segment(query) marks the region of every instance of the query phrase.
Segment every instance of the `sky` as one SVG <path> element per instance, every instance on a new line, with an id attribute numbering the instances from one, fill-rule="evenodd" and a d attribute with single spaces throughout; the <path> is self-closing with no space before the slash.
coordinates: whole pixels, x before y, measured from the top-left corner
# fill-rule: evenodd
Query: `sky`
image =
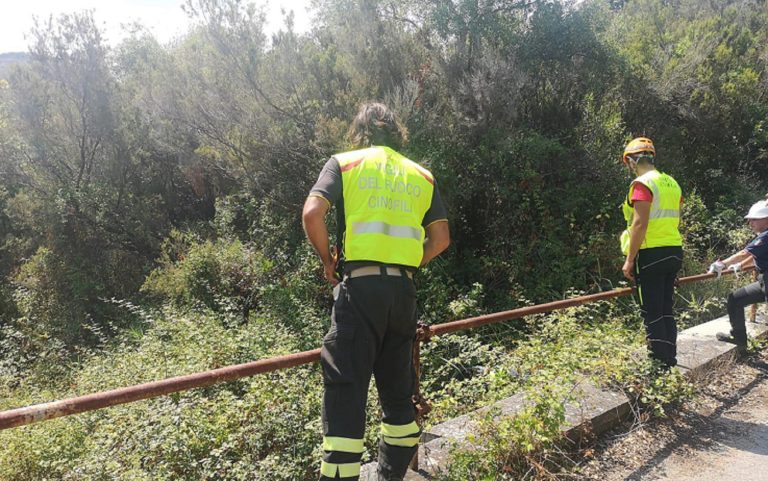
<path id="1" fill-rule="evenodd" d="M 186 2 L 182 0 L 11 0 L 2 3 L 0 7 L 0 52 L 24 52 L 28 50 L 30 31 L 34 24 L 33 15 L 45 21 L 51 14 L 55 16 L 62 14 L 92 9 L 96 20 L 102 27 L 109 44 L 114 46 L 125 36 L 120 25 L 137 21 L 149 29 L 160 42 L 164 43 L 184 33 L 189 25 L 189 20 L 180 7 Z M 304 32 L 309 29 L 309 15 L 307 11 L 310 0 L 256 0 L 251 3 L 267 4 L 267 31 L 277 30 L 282 24 L 281 7 L 295 12 L 295 31 Z"/>

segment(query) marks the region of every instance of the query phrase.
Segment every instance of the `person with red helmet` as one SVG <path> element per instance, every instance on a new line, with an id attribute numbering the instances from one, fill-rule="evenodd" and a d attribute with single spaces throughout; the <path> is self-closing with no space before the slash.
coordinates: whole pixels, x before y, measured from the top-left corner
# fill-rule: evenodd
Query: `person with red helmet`
<path id="1" fill-rule="evenodd" d="M 623 152 L 622 161 L 636 178 L 631 183 L 622 208 L 627 227 L 621 236 L 621 245 L 625 260 L 622 270 L 627 279 L 635 281 L 650 356 L 667 368 L 677 365 L 676 350 L 677 329 L 673 311 L 674 284 L 678 272 L 682 266 L 682 237 L 679 232 L 680 206 L 682 198 L 681 190 L 674 178 L 657 170 L 655 166 L 656 151 L 652 141 L 646 137 L 637 137 L 627 144 Z"/>

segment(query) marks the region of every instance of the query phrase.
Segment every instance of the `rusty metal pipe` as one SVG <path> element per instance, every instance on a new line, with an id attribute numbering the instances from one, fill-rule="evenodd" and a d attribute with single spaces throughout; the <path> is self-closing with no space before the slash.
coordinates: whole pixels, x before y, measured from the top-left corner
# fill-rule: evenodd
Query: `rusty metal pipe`
<path id="1" fill-rule="evenodd" d="M 544 313 L 597 301 L 629 295 L 634 292 L 635 287 L 627 287 L 558 301 L 526 307 L 445 323 L 429 326 L 433 335 L 440 335 L 457 331 L 481 326 L 502 321 L 520 318 L 531 315 Z M 678 284 L 682 285 L 717 277 L 713 272 L 678 279 Z M 732 274 L 732 271 L 722 273 L 723 275 Z M 753 267 L 743 269 L 747 271 L 754 269 Z"/>
<path id="2" fill-rule="evenodd" d="M 133 386 L 0 412 L 0 430 L 21 426 L 59 417 L 76 414 L 195 388 L 202 387 L 263 373 L 289 368 L 318 361 L 320 357 L 320 349 L 311 350 L 193 374 L 175 377 Z M 481 316 L 430 326 L 431 335 L 439 335 L 530 315 L 544 313 L 597 301 L 631 294 L 635 288 L 623 288 L 599 293 Z M 685 284 L 713 278 L 716 274 L 701 274 L 680 279 L 679 284 Z M 731 274 L 730 270 L 722 274 Z"/>
<path id="3" fill-rule="evenodd" d="M 431 326 L 432 335 L 441 335 L 461 330 L 473 328 L 502 321 L 520 318 L 531 315 L 544 313 L 575 306 L 591 302 L 628 295 L 634 291 L 634 288 L 622 288 L 609 291 L 563 300 L 505 311 L 475 317 Z"/>
<path id="4" fill-rule="evenodd" d="M 226 367 L 209 371 L 176 377 L 88 395 L 0 412 L 0 430 L 60 417 L 169 394 L 193 388 L 204 387 L 223 382 L 235 380 L 257 374 L 293 367 L 318 361 L 320 356 L 320 349 L 297 353 Z"/>

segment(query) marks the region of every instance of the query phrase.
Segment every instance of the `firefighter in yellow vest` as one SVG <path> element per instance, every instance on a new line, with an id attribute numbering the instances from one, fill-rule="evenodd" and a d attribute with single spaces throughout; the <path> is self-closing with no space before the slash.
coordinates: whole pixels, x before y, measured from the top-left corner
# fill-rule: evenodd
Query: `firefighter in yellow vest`
<path id="1" fill-rule="evenodd" d="M 379 481 L 402 480 L 416 451 L 421 433 L 416 422 L 412 397 L 415 379 L 412 363 L 412 349 L 416 328 L 416 304 L 413 277 L 418 267 L 426 264 L 448 246 L 450 239 L 446 213 L 433 175 L 426 169 L 398 152 L 407 139 L 407 132 L 393 112 L 380 102 L 362 105 L 350 128 L 348 136 L 355 150 L 335 155 L 327 162 L 304 205 L 303 222 L 306 235 L 322 261 L 326 278 L 334 287 L 334 303 L 331 326 L 323 341 L 321 360 L 325 388 L 322 413 L 324 455 L 320 466 L 320 480 L 359 480 L 361 455 L 364 449 L 365 411 L 370 377 L 374 376 L 383 413 L 378 459 L 378 477 Z M 335 250 L 330 247 L 325 217 L 332 206 L 336 206 L 339 243 Z"/>
<path id="2" fill-rule="evenodd" d="M 622 161 L 636 177 L 632 182 L 622 207 L 627 226 L 621 237 L 622 252 L 626 257 L 622 270 L 625 277 L 636 282 L 638 298 L 651 357 L 657 360 L 665 367 L 676 366 L 676 346 L 677 330 L 673 310 L 674 283 L 678 272 L 682 266 L 682 238 L 679 232 L 680 209 L 682 198 L 680 186 L 672 177 L 655 169 L 656 152 L 652 141 L 645 137 L 639 137 L 628 143 L 624 150 Z"/>

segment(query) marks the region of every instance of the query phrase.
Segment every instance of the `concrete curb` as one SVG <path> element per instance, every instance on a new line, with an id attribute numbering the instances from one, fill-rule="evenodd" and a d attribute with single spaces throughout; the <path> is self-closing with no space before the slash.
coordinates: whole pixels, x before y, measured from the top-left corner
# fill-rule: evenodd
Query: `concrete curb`
<path id="1" fill-rule="evenodd" d="M 475 411 L 434 426 L 423 435 L 419 451 L 419 471 L 408 471 L 405 481 L 417 481 L 430 480 L 449 465 L 451 449 L 457 446 L 471 446 L 478 431 L 478 420 L 492 412 L 496 416 L 511 416 L 520 411 L 525 404 L 525 398 L 521 393 Z M 624 393 L 598 388 L 585 379 L 576 383 L 574 387 L 574 400 L 566 405 L 566 423 L 563 433 L 570 438 L 578 437 L 580 433 L 586 431 L 598 435 L 616 426 L 631 413 L 630 403 Z M 730 328 L 727 315 L 709 322 L 681 331 L 678 336 L 678 368 L 691 378 L 703 374 L 719 361 L 736 355 L 736 346 L 715 339 L 716 332 L 728 332 Z M 768 337 L 768 325 L 762 323 L 765 319 L 760 315 L 760 323 L 746 323 L 749 336 L 760 338 Z M 376 462 L 362 466 L 360 479 L 364 481 L 376 481 Z"/>

